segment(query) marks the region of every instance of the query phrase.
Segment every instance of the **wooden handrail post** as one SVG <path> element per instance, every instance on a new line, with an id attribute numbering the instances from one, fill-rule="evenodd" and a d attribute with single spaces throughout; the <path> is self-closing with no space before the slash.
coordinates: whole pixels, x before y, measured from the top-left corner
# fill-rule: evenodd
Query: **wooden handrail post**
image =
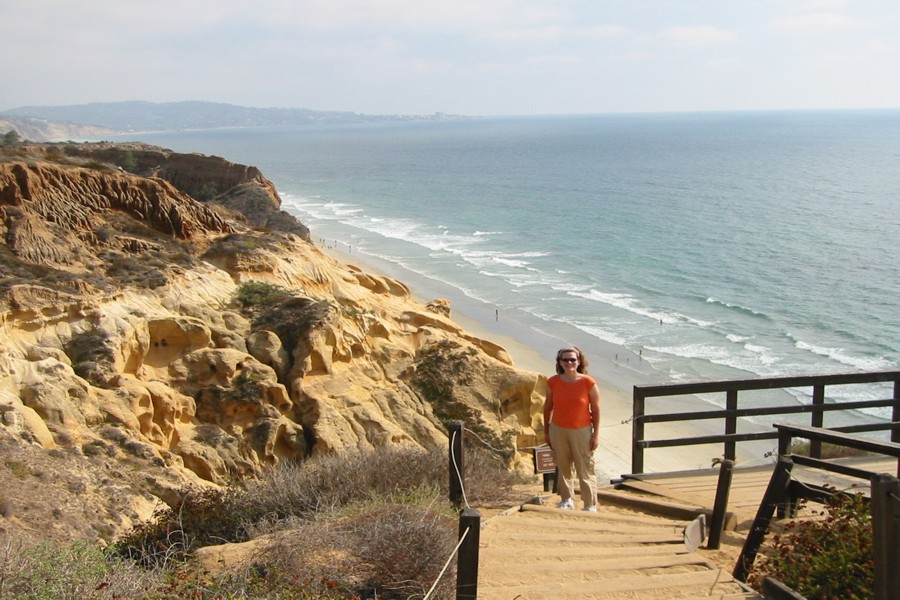
<path id="1" fill-rule="evenodd" d="M 785 456 L 791 452 L 792 433 L 779 427 L 778 432 L 778 448 L 777 450 L 778 456 Z"/>
<path id="2" fill-rule="evenodd" d="M 726 392 L 726 410 L 736 410 L 738 407 L 738 392 L 735 388 Z M 725 459 L 734 461 L 736 458 L 736 441 L 730 440 L 725 443 L 724 454 Z M 725 424 L 725 435 L 737 434 L 737 418 L 733 416 L 727 416 Z"/>
<path id="3" fill-rule="evenodd" d="M 734 461 L 726 459 L 720 465 L 720 469 L 713 512 L 710 524 L 710 530 L 707 545 L 708 549 L 720 549 L 721 536 L 724 529 L 726 515 L 734 467 Z"/>
<path id="4" fill-rule="evenodd" d="M 448 424 L 449 442 L 449 463 L 448 467 L 449 475 L 449 500 L 457 508 L 461 507 L 464 501 L 464 487 L 463 483 L 465 480 L 464 457 L 464 433 L 465 429 L 463 421 L 453 421 Z"/>
<path id="5" fill-rule="evenodd" d="M 644 465 L 643 447 L 640 443 L 644 438 L 644 423 L 642 418 L 645 411 L 645 398 L 635 386 L 633 398 L 632 433 L 632 460 L 631 473 L 636 474 L 643 473 Z"/>
<path id="6" fill-rule="evenodd" d="M 776 507 L 786 500 L 793 463 L 789 457 L 780 455 L 750 531 L 746 539 L 732 576 L 742 582 L 746 582 L 751 568 L 773 517 Z"/>
<path id="7" fill-rule="evenodd" d="M 467 508 L 460 513 L 458 539 L 462 540 L 457 555 L 457 585 L 456 600 L 475 600 L 477 596 L 478 568 L 480 536 L 480 512 L 475 509 Z"/>
<path id="8" fill-rule="evenodd" d="M 873 548 L 875 591 L 875 600 L 894 600 L 900 590 L 900 518 L 900 482 L 897 478 L 887 474 L 879 474 L 871 477 L 871 508 L 873 535 Z"/>
<path id="9" fill-rule="evenodd" d="M 813 407 L 820 407 L 824 405 L 825 401 L 825 385 L 815 385 L 813 389 L 812 403 Z M 814 458 L 821 458 L 822 454 L 822 444 L 821 440 L 810 440 L 810 456 Z M 813 411 L 811 415 L 811 426 L 817 428 L 822 428 L 824 425 L 824 413 L 821 411 Z"/>

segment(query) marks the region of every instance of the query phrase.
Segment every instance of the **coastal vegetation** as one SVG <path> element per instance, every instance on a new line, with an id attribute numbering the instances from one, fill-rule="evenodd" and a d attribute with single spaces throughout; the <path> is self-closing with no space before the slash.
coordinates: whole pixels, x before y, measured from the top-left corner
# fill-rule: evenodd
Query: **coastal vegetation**
<path id="1" fill-rule="evenodd" d="M 455 546 L 457 521 L 454 508 L 448 502 L 446 452 L 395 447 L 377 452 L 325 455 L 300 463 L 285 463 L 255 479 L 236 482 L 224 489 L 184 489 L 180 503 L 159 509 L 153 519 L 138 524 L 126 535 L 106 548 L 81 542 L 65 545 L 42 543 L 25 545 L 9 537 L 0 537 L 0 600 L 17 599 L 210 599 L 269 598 L 292 599 L 402 598 L 421 597 L 438 581 L 433 598 L 451 598 L 456 579 L 452 571 L 438 577 Z M 488 505 L 507 500 L 518 479 L 491 455 L 475 446 L 467 451 L 467 497 L 473 504 Z M 227 543 L 247 543 L 244 554 L 227 565 L 198 561 L 203 549 Z"/>
<path id="2" fill-rule="evenodd" d="M 822 509 L 812 510 L 809 517 L 788 522 L 781 533 L 774 536 L 771 545 L 765 552 L 751 574 L 751 583 L 759 587 L 764 577 L 771 577 L 780 581 L 809 600 L 861 600 L 874 597 L 874 574 L 871 514 L 867 500 L 863 495 L 838 493 L 832 488 L 831 498 Z"/>

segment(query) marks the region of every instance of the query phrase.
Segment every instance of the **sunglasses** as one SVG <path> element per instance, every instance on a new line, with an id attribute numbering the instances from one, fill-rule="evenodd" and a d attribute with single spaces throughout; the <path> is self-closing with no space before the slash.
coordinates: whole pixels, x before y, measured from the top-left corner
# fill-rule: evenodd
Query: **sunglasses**
<path id="1" fill-rule="evenodd" d="M 578 361 L 578 359 L 576 358 L 560 358 L 559 360 L 560 362 L 569 363 L 574 363 Z"/>

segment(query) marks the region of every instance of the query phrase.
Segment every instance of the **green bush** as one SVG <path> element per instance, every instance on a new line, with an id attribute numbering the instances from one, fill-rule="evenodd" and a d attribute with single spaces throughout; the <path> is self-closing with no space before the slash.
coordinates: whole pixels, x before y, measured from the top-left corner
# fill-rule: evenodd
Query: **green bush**
<path id="1" fill-rule="evenodd" d="M 144 592 L 153 576 L 129 563 L 110 556 L 97 546 L 84 542 L 63 545 L 47 542 L 29 547 L 15 540 L 0 536 L 0 600 L 70 600 L 128 598 L 144 598 Z"/>
<path id="2" fill-rule="evenodd" d="M 249 281 L 241 284 L 236 293 L 236 299 L 242 306 L 246 308 L 271 306 L 291 299 L 296 296 L 293 292 L 277 285 L 254 281 Z"/>
<path id="3" fill-rule="evenodd" d="M 108 387 L 110 380 L 115 376 L 115 350 L 112 345 L 112 341 L 106 334 L 95 331 L 85 331 L 74 335 L 64 346 L 64 351 L 71 361 L 72 367 L 76 374 L 97 387 Z"/>
<path id="4" fill-rule="evenodd" d="M 273 299 L 266 303 L 265 310 L 257 310 L 252 322 L 253 331 L 266 329 L 275 333 L 281 341 L 283 347 L 292 355 L 301 340 L 308 336 L 308 334 L 326 320 L 331 310 L 331 305 L 325 301 L 316 301 L 306 298 L 290 297 L 280 301 Z"/>
<path id="5" fill-rule="evenodd" d="M 17 147 L 21 145 L 22 141 L 20 136 L 18 132 L 14 129 L 6 132 L 0 138 L 0 145 L 4 146 L 13 147 Z"/>
<path id="6" fill-rule="evenodd" d="M 473 365 L 478 363 L 472 359 L 478 353 L 474 349 L 461 346 L 449 340 L 442 340 L 423 347 L 416 356 L 415 369 L 409 381 L 412 385 L 432 407 L 435 416 L 445 425 L 454 421 L 466 422 L 468 428 L 487 444 L 500 450 L 506 460 L 512 455 L 514 444 L 500 438 L 491 430 L 483 425 L 479 413 L 456 396 L 455 390 L 470 385 L 473 379 Z"/>
<path id="7" fill-rule="evenodd" d="M 765 576 L 775 578 L 810 600 L 862 600 L 874 597 L 874 566 L 873 561 L 871 516 L 867 499 L 861 494 L 834 493 L 822 511 L 812 511 L 812 518 L 792 521 L 786 525 L 784 533 L 774 536 L 771 550 L 765 554 L 754 568 L 750 580 L 758 588 Z"/>
<path id="8" fill-rule="evenodd" d="M 159 508 L 150 520 L 139 524 L 115 544 L 114 550 L 117 555 L 129 558 L 147 567 L 165 567 L 171 564 L 185 561 L 192 551 L 200 547 L 231 542 L 243 541 L 247 538 L 240 534 L 244 516 L 236 512 L 229 504 L 233 496 L 234 490 L 205 489 L 187 489 L 176 506 Z"/>
<path id="9" fill-rule="evenodd" d="M 821 458 L 825 459 L 851 457 L 864 456 L 872 455 L 869 452 L 831 443 L 823 443 L 821 446 Z M 795 440 L 791 446 L 791 452 L 798 455 L 811 456 L 811 443 L 807 440 Z"/>

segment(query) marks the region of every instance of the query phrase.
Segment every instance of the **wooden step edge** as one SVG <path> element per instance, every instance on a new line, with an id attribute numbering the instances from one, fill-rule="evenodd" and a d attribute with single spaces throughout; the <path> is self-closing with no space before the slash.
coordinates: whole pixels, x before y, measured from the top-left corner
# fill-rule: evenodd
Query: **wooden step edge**
<path id="1" fill-rule="evenodd" d="M 493 585 L 488 582 L 479 585 L 479 598 L 482 591 L 487 592 L 486 596 L 497 597 L 497 592 L 502 590 L 508 599 L 520 595 L 526 597 L 556 593 L 558 598 L 573 597 L 583 597 L 593 594 L 610 594 L 626 592 L 636 593 L 653 590 L 687 588 L 694 588 L 687 594 L 696 594 L 700 586 L 710 586 L 710 590 L 719 587 L 710 595 L 717 598 L 719 594 L 737 593 L 742 588 L 727 572 L 716 570 L 705 570 L 687 573 L 652 575 L 636 575 L 613 579 L 601 579 L 590 581 L 545 581 L 540 583 L 512 585 L 504 583 Z"/>
<path id="2" fill-rule="evenodd" d="M 653 497 L 626 492 L 612 492 L 598 491 L 598 502 L 611 504 L 647 513 L 690 522 L 700 515 L 706 515 L 708 523 L 712 516 L 712 509 L 699 506 L 688 506 Z M 724 529 L 730 531 L 737 527 L 737 516 L 731 512 L 726 512 Z"/>
<path id="3" fill-rule="evenodd" d="M 520 509 L 521 512 L 533 512 L 557 515 L 563 514 L 568 517 L 590 519 L 596 519 L 638 526 L 663 527 L 685 527 L 691 520 L 673 519 L 656 515 L 649 515 L 645 517 L 625 515 L 612 515 L 603 512 L 603 506 L 599 505 L 597 514 L 580 510 L 562 510 L 551 506 L 531 504 L 523 504 Z"/>

